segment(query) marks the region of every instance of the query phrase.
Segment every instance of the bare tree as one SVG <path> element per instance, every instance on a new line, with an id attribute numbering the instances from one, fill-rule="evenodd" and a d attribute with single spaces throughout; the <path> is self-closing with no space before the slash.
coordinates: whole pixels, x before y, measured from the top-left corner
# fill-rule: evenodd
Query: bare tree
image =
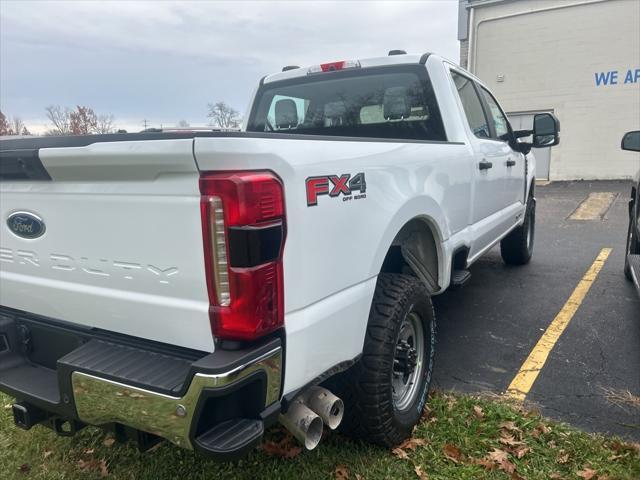
<path id="1" fill-rule="evenodd" d="M 82 135 L 112 133 L 115 131 L 113 115 L 97 115 L 91 107 L 77 105 L 75 109 L 51 105 L 45 109 L 48 118 L 53 127 L 46 132 L 47 135 Z"/>
<path id="2" fill-rule="evenodd" d="M 213 104 L 209 102 L 208 107 L 209 111 L 207 116 L 211 119 L 211 124 L 220 128 L 235 128 L 239 126 L 241 120 L 239 114 L 239 112 L 224 102 L 220 101 Z"/>
<path id="3" fill-rule="evenodd" d="M 20 117 L 14 116 L 11 120 L 11 128 L 13 132 L 12 134 L 15 135 L 23 135 L 22 131 L 27 131 L 27 135 L 29 134 L 24 123 Z"/>
<path id="4" fill-rule="evenodd" d="M 86 135 L 95 133 L 97 128 L 97 116 L 92 108 L 78 105 L 75 110 L 70 113 L 70 126 L 72 135 Z"/>
<path id="5" fill-rule="evenodd" d="M 190 125 L 186 120 L 181 120 L 177 123 L 177 127 L 183 128 L 187 128 L 191 126 Z"/>
<path id="6" fill-rule="evenodd" d="M 30 135 L 29 131 L 20 117 L 15 116 L 9 119 L 0 111 L 0 135 Z"/>
<path id="7" fill-rule="evenodd" d="M 0 113 L 0 136 L 12 135 L 11 130 L 11 126 L 7 118 L 1 110 Z"/>
<path id="8" fill-rule="evenodd" d="M 70 116 L 71 112 L 67 107 L 63 108 L 58 105 L 51 105 L 45 108 L 46 115 L 53 126 L 45 133 L 48 135 L 71 135 L 71 127 L 70 125 L 71 121 Z"/>
<path id="9" fill-rule="evenodd" d="M 114 121 L 114 115 L 99 115 L 97 118 L 95 133 L 100 134 L 107 134 L 115 132 Z"/>

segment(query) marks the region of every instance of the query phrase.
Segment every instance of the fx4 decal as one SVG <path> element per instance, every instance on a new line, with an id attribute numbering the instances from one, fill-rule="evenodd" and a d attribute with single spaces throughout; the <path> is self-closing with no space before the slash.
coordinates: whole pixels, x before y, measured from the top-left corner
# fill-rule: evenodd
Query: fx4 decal
<path id="1" fill-rule="evenodd" d="M 318 197 L 322 195 L 327 195 L 330 197 L 337 197 L 342 194 L 344 196 L 343 201 L 348 201 L 354 199 L 366 198 L 366 187 L 365 175 L 362 171 L 351 177 L 351 174 L 317 176 L 306 178 L 306 185 L 307 207 L 318 205 Z M 359 195 L 353 195 L 353 191 L 358 191 Z"/>

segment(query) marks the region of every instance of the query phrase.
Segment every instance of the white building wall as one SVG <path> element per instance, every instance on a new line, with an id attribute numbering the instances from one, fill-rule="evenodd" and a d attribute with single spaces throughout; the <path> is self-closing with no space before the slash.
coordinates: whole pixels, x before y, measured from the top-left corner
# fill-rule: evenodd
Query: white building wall
<path id="1" fill-rule="evenodd" d="M 561 145 L 552 149 L 550 175 L 551 180 L 630 178 L 639 168 L 636 158 L 620 150 L 621 137 L 625 131 L 640 129 L 640 0 L 577 1 L 545 0 L 517 0 L 501 2 L 480 2 L 474 9 L 469 27 L 469 69 L 489 85 L 507 112 L 554 111 L 561 121 Z M 617 71 L 617 84 L 597 85 L 596 74 Z M 626 76 L 631 70 L 631 82 Z"/>

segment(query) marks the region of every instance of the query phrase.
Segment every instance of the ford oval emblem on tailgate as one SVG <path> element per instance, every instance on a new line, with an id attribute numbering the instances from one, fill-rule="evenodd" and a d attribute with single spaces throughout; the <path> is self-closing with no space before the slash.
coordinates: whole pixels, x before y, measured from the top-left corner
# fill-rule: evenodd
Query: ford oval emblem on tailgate
<path id="1" fill-rule="evenodd" d="M 31 213 L 25 212 L 16 212 L 7 217 L 7 224 L 10 230 L 16 235 L 24 238 L 31 239 L 37 238 L 44 234 L 45 230 L 45 225 L 41 218 Z"/>

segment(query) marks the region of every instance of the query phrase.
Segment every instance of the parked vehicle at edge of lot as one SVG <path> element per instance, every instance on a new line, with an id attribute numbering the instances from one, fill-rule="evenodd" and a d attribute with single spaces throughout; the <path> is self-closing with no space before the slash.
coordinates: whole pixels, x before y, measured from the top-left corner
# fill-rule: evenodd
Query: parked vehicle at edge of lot
<path id="1" fill-rule="evenodd" d="M 513 131 L 497 100 L 480 80 L 438 55 L 410 55 L 395 51 L 387 57 L 328 63 L 308 68 L 289 67 L 260 81 L 242 132 L 162 132 L 5 140 L 0 144 L 0 241 L 0 389 L 18 399 L 12 408 L 16 425 L 26 429 L 41 423 L 66 436 L 89 424 L 113 430 L 118 439 L 136 439 L 144 450 L 160 438 L 216 458 L 234 458 L 257 445 L 266 427 L 280 420 L 308 449 L 318 445 L 324 424 L 347 432 L 388 447 L 406 439 L 422 414 L 432 376 L 436 321 L 431 297 L 469 280 L 468 267 L 498 242 L 506 264 L 528 264 L 533 251 L 535 227 L 535 161 L 529 150 L 559 143 L 559 123 L 552 114 L 536 114 L 533 131 Z M 518 140 L 533 135 L 531 144 Z"/>
<path id="2" fill-rule="evenodd" d="M 635 177 L 631 191 L 631 198 L 629 204 L 629 224 L 625 254 L 625 274 L 628 279 L 633 282 L 640 291 L 640 169 Z M 622 149 L 636 152 L 640 152 L 640 131 L 632 131 L 625 134 L 620 145 Z"/>

